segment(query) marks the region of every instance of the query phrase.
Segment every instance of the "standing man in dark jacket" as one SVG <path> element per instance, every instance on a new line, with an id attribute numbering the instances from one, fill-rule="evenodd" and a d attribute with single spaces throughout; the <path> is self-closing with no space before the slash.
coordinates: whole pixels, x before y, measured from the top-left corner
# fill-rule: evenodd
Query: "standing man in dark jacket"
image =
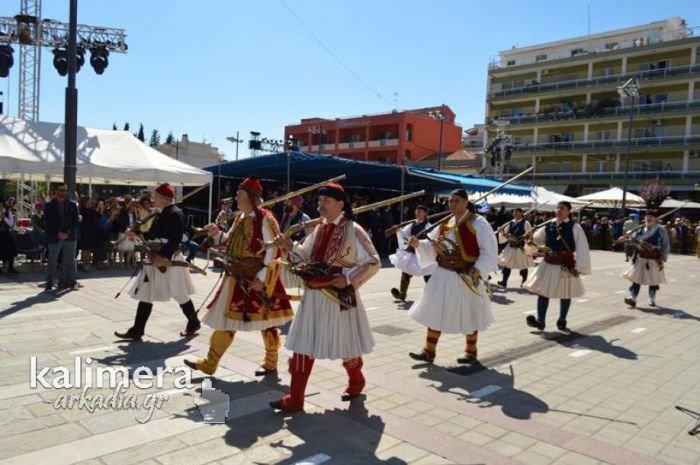
<path id="1" fill-rule="evenodd" d="M 72 200 L 67 198 L 67 188 L 65 183 L 60 183 L 55 187 L 56 197 L 46 204 L 44 215 L 48 244 L 48 264 L 46 274 L 45 291 L 53 290 L 54 276 L 59 255 L 61 255 L 62 268 L 59 280 L 59 288 L 77 289 L 76 255 L 77 237 L 79 226 L 79 216 L 77 204 Z"/>

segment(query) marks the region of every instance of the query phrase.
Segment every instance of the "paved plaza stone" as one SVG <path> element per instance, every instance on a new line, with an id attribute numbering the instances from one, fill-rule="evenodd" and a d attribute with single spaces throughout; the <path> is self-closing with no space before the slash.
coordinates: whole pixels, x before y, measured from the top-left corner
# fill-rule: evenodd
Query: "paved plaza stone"
<path id="1" fill-rule="evenodd" d="M 290 380 L 286 368 L 287 350 L 281 350 L 279 375 L 256 379 L 254 373 L 264 353 L 260 333 L 238 333 L 211 384 L 230 398 L 226 423 L 206 423 L 201 415 L 208 402 L 201 394 L 201 375 L 193 374 L 191 389 L 181 389 L 175 384 L 182 372 L 164 374 L 164 385 L 139 388 L 132 383 L 126 393 L 141 409 L 94 409 L 59 404 L 58 399 L 80 394 L 80 388 L 30 387 L 30 357 L 36 357 L 37 368 L 72 367 L 79 356 L 88 368 L 180 368 L 184 358 L 206 355 L 210 329 L 189 340 L 178 337 L 186 322 L 176 302 L 156 303 L 142 343 L 116 341 L 112 332 L 130 327 L 137 306 L 126 294 L 114 299 L 130 275 L 130 270 L 95 271 L 81 276 L 82 289 L 62 294 L 40 294 L 41 275 L 24 266 L 16 276 L 0 275 L 0 464 L 241 464 L 482 464 L 700 464 L 700 437 L 686 433 L 697 424 L 700 396 L 700 261 L 690 256 L 671 256 L 666 268 L 667 282 L 657 296 L 657 307 L 647 307 L 644 287 L 636 310 L 622 304 L 628 283 L 619 276 L 625 265 L 622 254 L 596 251 L 592 252 L 594 275 L 585 277 L 586 295 L 574 300 L 568 319 L 571 334 L 556 331 L 557 301 L 551 302 L 546 330 L 541 334 L 524 325 L 526 315 L 535 311 L 536 297 L 516 287 L 520 276 L 513 275 L 508 293 L 494 287 L 493 302 L 496 322 L 479 336 L 480 366 L 460 366 L 455 361 L 464 349 L 464 336 L 442 335 L 434 365 L 417 364 L 406 355 L 424 345 L 425 329 L 405 315 L 411 302 L 421 295 L 423 280 L 413 279 L 406 304 L 395 301 L 388 291 L 399 283 L 400 272 L 386 265 L 361 291 L 376 338 L 375 352 L 365 357 L 366 391 L 350 403 L 340 401 L 347 377 L 340 361 L 317 360 L 308 384 L 305 413 L 287 414 L 274 413 L 267 404 L 285 393 Z M 191 275 L 198 290 L 192 301 L 199 307 L 218 278 L 212 273 L 207 276 Z M 147 405 L 165 393 L 167 397 L 146 421 Z M 107 386 L 90 389 L 88 395 L 113 395 L 115 390 Z"/>

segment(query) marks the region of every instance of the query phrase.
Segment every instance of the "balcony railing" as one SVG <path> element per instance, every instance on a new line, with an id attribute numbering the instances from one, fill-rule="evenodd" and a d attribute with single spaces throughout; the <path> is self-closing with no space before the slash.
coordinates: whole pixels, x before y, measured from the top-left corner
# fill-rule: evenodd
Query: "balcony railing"
<path id="1" fill-rule="evenodd" d="M 624 150 L 627 146 L 627 138 L 620 140 L 603 140 L 584 142 L 560 142 L 529 144 L 513 145 L 513 152 L 528 152 L 551 151 L 574 150 L 595 150 L 604 149 L 608 150 L 613 149 Z M 647 148 L 696 144 L 700 144 L 700 135 L 695 135 L 691 136 L 677 136 L 655 137 L 633 138 L 631 141 L 631 148 Z"/>
<path id="2" fill-rule="evenodd" d="M 572 120 L 580 120 L 593 118 L 618 117 L 629 115 L 631 106 L 619 106 L 617 107 L 609 107 L 593 111 L 589 111 L 584 109 L 547 113 L 539 113 L 535 115 L 504 117 L 498 117 L 497 120 L 506 120 L 513 124 L 526 124 L 541 123 Z M 661 113 L 679 111 L 689 111 L 693 109 L 700 109 L 700 100 L 694 100 L 692 101 L 664 102 L 652 104 L 636 105 L 634 109 L 634 115 L 656 114 Z M 485 124 L 491 124 L 494 120 L 488 117 Z"/>
<path id="3" fill-rule="evenodd" d="M 567 172 L 563 173 L 545 172 L 543 173 L 530 173 L 524 176 L 524 179 L 560 181 L 587 180 L 592 181 L 615 180 L 620 181 L 624 172 Z M 633 172 L 631 170 L 628 174 L 629 179 L 647 180 L 650 179 L 669 179 L 680 180 L 684 179 L 694 181 L 700 179 L 700 171 L 641 171 Z"/>
<path id="4" fill-rule="evenodd" d="M 359 148 L 364 149 L 365 147 L 365 141 L 349 141 L 347 142 L 340 142 L 338 146 L 338 150 L 357 149 Z"/>
<path id="5" fill-rule="evenodd" d="M 621 85 L 629 79 L 635 77 L 640 80 L 646 80 L 661 79 L 671 77 L 677 77 L 692 76 L 700 73 L 700 65 L 687 65 L 632 73 L 628 73 L 623 75 L 614 75 L 589 79 L 583 79 L 560 82 L 556 83 L 534 84 L 516 88 L 503 90 L 489 93 L 488 98 L 498 98 L 502 97 L 523 95 L 553 91 L 558 91 L 585 87 L 605 85 L 609 86 L 614 85 Z"/>
<path id="6" fill-rule="evenodd" d="M 369 143 L 369 147 L 371 148 L 376 147 L 393 146 L 398 145 L 398 139 L 394 138 L 395 139 L 388 139 L 370 140 Z"/>

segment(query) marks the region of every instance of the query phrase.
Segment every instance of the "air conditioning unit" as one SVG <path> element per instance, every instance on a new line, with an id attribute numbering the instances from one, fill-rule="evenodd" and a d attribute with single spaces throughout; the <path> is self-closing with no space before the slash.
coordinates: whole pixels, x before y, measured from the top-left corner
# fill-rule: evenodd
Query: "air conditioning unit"
<path id="1" fill-rule="evenodd" d="M 700 152 L 694 151 L 689 151 L 689 157 L 692 158 L 699 158 L 700 156 Z"/>
<path id="2" fill-rule="evenodd" d="M 537 156 L 536 158 L 535 156 L 535 162 L 542 162 L 542 160 L 543 160 L 541 156 Z"/>
<path id="3" fill-rule="evenodd" d="M 549 70 L 548 69 L 544 69 L 542 72 L 543 75 L 547 75 L 549 74 Z"/>
<path id="4" fill-rule="evenodd" d="M 605 156 L 605 160 L 608 161 L 614 161 L 616 158 L 616 156 L 611 154 L 609 154 Z"/>
<path id="5" fill-rule="evenodd" d="M 663 121 L 660 119 L 656 119 L 652 121 L 652 124 L 657 126 L 661 126 L 663 125 Z"/>

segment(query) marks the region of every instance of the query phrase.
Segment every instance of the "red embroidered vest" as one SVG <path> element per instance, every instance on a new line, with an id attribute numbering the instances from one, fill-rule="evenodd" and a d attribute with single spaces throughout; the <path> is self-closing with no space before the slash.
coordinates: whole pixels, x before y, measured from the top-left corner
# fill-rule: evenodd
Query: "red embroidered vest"
<path id="1" fill-rule="evenodd" d="M 471 222 L 477 215 L 474 213 L 468 213 L 466 217 L 457 225 L 456 235 L 456 241 L 461 253 L 463 259 L 468 262 L 472 263 L 476 262 L 479 256 L 479 246 L 476 234 L 476 230 Z M 442 240 L 448 233 L 451 227 L 447 225 L 452 222 L 452 220 L 441 227 L 440 240 Z"/>

